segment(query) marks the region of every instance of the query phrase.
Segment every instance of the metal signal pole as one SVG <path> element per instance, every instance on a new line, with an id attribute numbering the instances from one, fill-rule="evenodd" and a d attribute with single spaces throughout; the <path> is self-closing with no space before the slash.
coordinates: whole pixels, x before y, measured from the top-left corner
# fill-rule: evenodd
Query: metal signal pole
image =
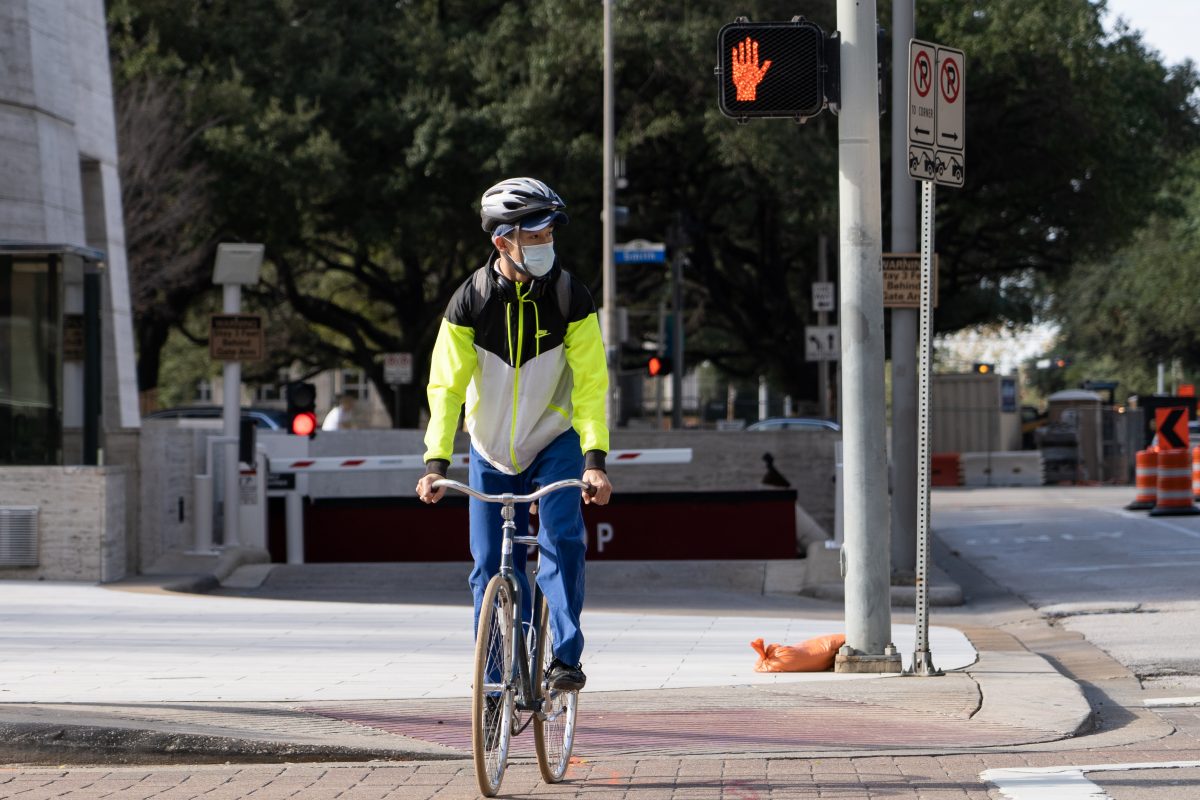
<path id="1" fill-rule="evenodd" d="M 620 418 L 620 394 L 617 380 L 620 348 L 617 305 L 616 278 L 614 260 L 615 234 L 614 139 L 614 91 L 613 82 L 612 0 L 603 0 L 603 196 L 602 229 L 603 248 L 602 259 L 602 302 L 608 377 L 607 415 L 609 428 L 615 428 Z"/>
<path id="2" fill-rule="evenodd" d="M 842 107 L 839 117 L 839 217 L 840 305 L 844 463 L 844 537 L 846 643 L 835 662 L 836 672 L 901 672 L 901 659 L 891 640 L 888 488 L 885 448 L 884 355 L 880 155 L 877 73 L 876 0 L 837 0 L 837 22 L 841 37 L 841 73 Z"/>

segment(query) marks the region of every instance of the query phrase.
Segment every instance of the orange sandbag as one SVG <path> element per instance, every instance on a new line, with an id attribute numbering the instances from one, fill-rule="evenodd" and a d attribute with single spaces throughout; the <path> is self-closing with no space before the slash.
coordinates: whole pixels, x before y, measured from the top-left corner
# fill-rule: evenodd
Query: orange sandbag
<path id="1" fill-rule="evenodd" d="M 842 634 L 831 634 L 810 639 L 793 646 L 776 644 L 764 645 L 764 640 L 760 638 L 751 642 L 751 647 L 759 653 L 759 659 L 755 667 L 757 672 L 794 672 L 827 671 L 833 668 L 837 652 L 845 643 L 846 637 Z"/>

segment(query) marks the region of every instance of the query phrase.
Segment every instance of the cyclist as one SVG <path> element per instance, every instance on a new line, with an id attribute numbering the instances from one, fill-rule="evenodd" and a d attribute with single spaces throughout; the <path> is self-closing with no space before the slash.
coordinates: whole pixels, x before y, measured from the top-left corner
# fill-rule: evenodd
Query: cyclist
<path id="1" fill-rule="evenodd" d="M 438 502 L 446 490 L 431 486 L 448 468 L 460 410 L 465 405 L 470 440 L 469 485 L 483 493 L 526 493 L 557 480 L 580 477 L 594 488 L 594 496 L 583 495 L 584 502 L 607 504 L 612 490 L 604 467 L 610 439 L 604 413 L 608 385 L 605 355 L 594 302 L 585 285 L 560 267 L 554 255 L 554 230 L 568 222 L 563 200 L 545 183 L 528 177 L 502 181 L 482 194 L 481 227 L 490 234 L 494 252 L 454 293 L 441 323 L 431 360 L 428 396 L 430 419 L 425 438 L 426 473 L 417 484 L 417 495 L 426 503 Z M 579 500 L 570 492 L 556 492 L 542 499 L 538 510 L 541 563 L 537 578 L 549 604 L 554 658 L 546 676 L 551 687 L 563 691 L 580 690 L 587 681 L 580 663 L 584 641 L 579 625 L 584 596 L 585 533 Z M 499 569 L 502 521 L 499 506 L 470 499 L 470 543 L 475 565 L 468 580 L 474 596 L 476 628 L 485 587 Z M 531 618 L 531 598 L 524 569 L 525 549 L 519 547 L 513 562 L 521 583 L 525 619 Z M 528 529 L 528 508 L 517 508 L 517 531 Z"/>

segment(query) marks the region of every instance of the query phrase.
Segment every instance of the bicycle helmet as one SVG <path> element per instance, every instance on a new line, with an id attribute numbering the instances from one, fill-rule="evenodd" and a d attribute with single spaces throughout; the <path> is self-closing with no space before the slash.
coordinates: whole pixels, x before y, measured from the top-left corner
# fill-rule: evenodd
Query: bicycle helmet
<path id="1" fill-rule="evenodd" d="M 531 178 L 523 177 L 504 180 L 485 191 L 481 200 L 481 220 L 483 229 L 494 235 L 506 235 L 518 225 L 524 229 L 533 231 L 540 230 L 550 224 L 566 224 L 569 220 L 563 210 L 567 204 L 544 182 Z"/>

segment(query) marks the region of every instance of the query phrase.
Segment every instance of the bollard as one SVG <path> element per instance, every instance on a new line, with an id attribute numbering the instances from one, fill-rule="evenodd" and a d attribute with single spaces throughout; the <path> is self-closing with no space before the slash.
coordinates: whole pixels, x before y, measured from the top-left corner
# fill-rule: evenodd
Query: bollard
<path id="1" fill-rule="evenodd" d="M 1149 510 L 1155 507 L 1157 500 L 1157 469 L 1158 463 L 1156 450 L 1148 449 L 1137 452 L 1135 457 L 1136 465 L 1136 475 L 1135 479 L 1136 493 L 1134 501 L 1124 507 L 1128 510 Z"/>
<path id="2" fill-rule="evenodd" d="M 1188 451 L 1184 449 L 1161 450 L 1158 455 L 1157 502 L 1150 512 L 1150 516 L 1200 515 L 1200 509 L 1194 505 L 1191 486 L 1191 474 Z"/>

